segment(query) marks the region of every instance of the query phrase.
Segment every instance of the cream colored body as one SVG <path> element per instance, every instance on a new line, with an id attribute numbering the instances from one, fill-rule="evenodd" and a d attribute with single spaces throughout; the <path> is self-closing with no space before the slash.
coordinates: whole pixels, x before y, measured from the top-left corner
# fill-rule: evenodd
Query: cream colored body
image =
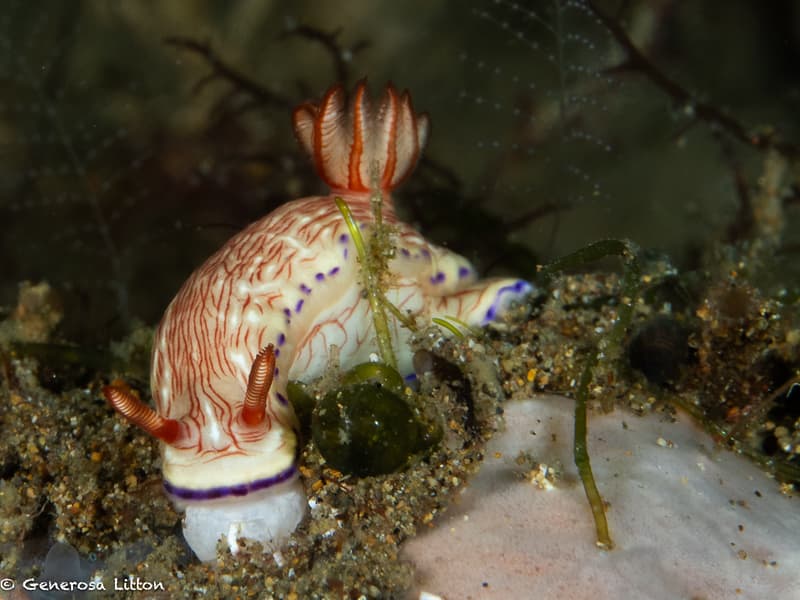
<path id="1" fill-rule="evenodd" d="M 329 363 L 331 348 L 336 347 L 342 368 L 369 360 L 377 349 L 369 304 L 362 296 L 356 252 L 343 219 L 331 197 L 309 198 L 291 202 L 239 233 L 192 275 L 168 308 L 156 335 L 151 385 L 160 415 L 181 421 L 185 434 L 179 444 L 163 444 L 164 476 L 170 486 L 192 490 L 225 488 L 272 477 L 292 467 L 297 451 L 292 411 L 283 401 L 289 379 L 308 381 L 320 376 Z M 428 242 L 396 218 L 388 201 L 383 209 L 386 222 L 397 227 L 395 258 L 390 263 L 389 301 L 424 326 L 435 316 L 454 316 L 470 324 L 482 325 L 491 306 L 498 303 L 498 290 L 515 284 L 516 280 L 483 281 L 476 287 L 474 271 L 465 258 Z M 259 350 L 271 342 L 279 351 L 267 411 L 270 426 L 256 432 L 236 419 L 244 399 L 250 367 Z M 390 323 L 402 373 L 411 372 L 411 357 L 407 342 L 410 332 L 394 319 Z M 346 199 L 357 221 L 366 225 L 362 230 L 367 234 L 371 215 L 368 200 L 360 196 Z M 500 303 L 520 294 L 511 294 Z"/>

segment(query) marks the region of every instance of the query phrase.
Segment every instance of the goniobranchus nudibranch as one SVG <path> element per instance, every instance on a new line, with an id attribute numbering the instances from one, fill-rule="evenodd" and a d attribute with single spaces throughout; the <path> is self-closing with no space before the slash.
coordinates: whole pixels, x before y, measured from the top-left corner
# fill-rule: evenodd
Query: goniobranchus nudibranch
<path id="1" fill-rule="evenodd" d="M 388 301 L 423 325 L 433 317 L 454 316 L 471 325 L 484 325 L 496 319 L 510 302 L 531 292 L 531 284 L 519 279 L 479 280 L 466 258 L 430 243 L 396 217 L 390 192 L 412 172 L 429 133 L 428 115 L 414 113 L 410 97 L 388 84 L 377 109 L 371 106 L 364 81 L 357 85 L 348 104 L 342 86 L 331 87 L 319 103 L 303 103 L 293 112 L 295 134 L 331 191 L 328 195 L 291 201 L 238 233 L 189 277 L 167 309 L 156 332 L 152 357 L 151 386 L 155 412 L 122 385 L 107 385 L 103 393 L 115 409 L 161 441 L 164 486 L 179 508 L 185 508 L 184 535 L 201 561 L 215 558 L 217 540 L 224 535 L 235 552 L 238 537 L 254 538 L 273 550 L 293 531 L 306 513 L 307 499 L 298 477 L 296 424 L 286 391 L 289 380 L 311 381 L 323 374 L 335 346 L 342 369 L 368 360 L 378 351 L 369 304 L 362 294 L 357 257 L 351 234 L 333 198 L 342 196 L 366 236 L 372 219 L 371 194 L 381 193 L 383 221 L 395 228 L 395 255 L 389 263 Z M 400 373 L 412 373 L 409 331 L 394 319 L 390 323 Z"/>

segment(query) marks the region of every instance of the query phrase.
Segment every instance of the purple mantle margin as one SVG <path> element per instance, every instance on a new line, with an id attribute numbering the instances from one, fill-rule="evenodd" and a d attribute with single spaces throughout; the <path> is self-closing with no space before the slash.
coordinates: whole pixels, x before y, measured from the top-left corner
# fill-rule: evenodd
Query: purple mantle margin
<path id="1" fill-rule="evenodd" d="M 226 486 L 204 489 L 199 489 L 181 488 L 173 485 L 165 480 L 163 485 L 168 494 L 182 500 L 209 500 L 234 496 L 241 497 L 253 492 L 267 488 L 284 482 L 292 478 L 298 471 L 294 464 L 285 470 L 271 477 L 233 486 Z"/>

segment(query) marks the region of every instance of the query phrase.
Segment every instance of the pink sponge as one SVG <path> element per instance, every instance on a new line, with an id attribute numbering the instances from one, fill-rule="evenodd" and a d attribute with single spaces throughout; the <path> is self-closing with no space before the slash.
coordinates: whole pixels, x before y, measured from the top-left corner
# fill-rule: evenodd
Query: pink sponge
<path id="1" fill-rule="evenodd" d="M 594 523 L 571 455 L 573 401 L 553 396 L 507 405 L 507 429 L 493 438 L 481 471 L 460 499 L 430 531 L 408 542 L 403 555 L 417 564 L 418 589 L 446 598 L 556 598 L 563 600 L 621 598 L 800 598 L 800 499 L 781 495 L 778 484 L 745 459 L 715 446 L 713 441 L 682 415 L 673 423 L 658 415 L 639 417 L 619 410 L 609 415 L 590 414 L 589 445 L 597 485 L 609 505 L 607 515 L 616 548 L 608 553 L 595 548 Z M 533 469 L 531 462 L 515 460 L 523 450 L 536 462 L 561 471 L 551 490 L 533 481 L 545 468 Z"/>

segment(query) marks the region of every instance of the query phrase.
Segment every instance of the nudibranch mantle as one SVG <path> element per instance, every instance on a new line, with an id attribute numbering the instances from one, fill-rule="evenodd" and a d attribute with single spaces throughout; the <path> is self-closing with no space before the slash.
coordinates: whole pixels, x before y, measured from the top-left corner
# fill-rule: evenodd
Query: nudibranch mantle
<path id="1" fill-rule="evenodd" d="M 292 114 L 296 135 L 332 191 L 330 195 L 292 200 L 237 234 L 190 276 L 166 311 L 156 333 L 152 359 L 151 385 L 156 413 L 119 388 L 105 388 L 108 399 L 120 412 L 162 440 L 163 475 L 166 490 L 187 513 L 183 532 L 201 560 L 213 559 L 218 538 L 235 536 L 254 537 L 273 548 L 292 532 L 305 513 L 306 499 L 298 479 L 296 423 L 285 391 L 290 380 L 310 381 L 322 375 L 336 347 L 342 368 L 370 360 L 377 350 L 369 302 L 363 297 L 354 242 L 333 198 L 341 196 L 366 236 L 373 218 L 370 194 L 381 193 L 383 221 L 394 228 L 396 252 L 389 264 L 391 279 L 385 296 L 402 311 L 424 324 L 434 317 L 454 316 L 471 325 L 484 325 L 494 320 L 510 302 L 531 292 L 531 284 L 514 278 L 477 281 L 474 268 L 465 258 L 429 242 L 397 218 L 389 192 L 412 172 L 428 134 L 428 118 L 414 112 L 408 92 L 400 95 L 389 84 L 376 111 L 372 109 L 364 82 L 357 86 L 346 111 L 343 88 L 335 85 L 318 104 L 304 103 Z M 410 332 L 395 320 L 389 323 L 401 373 L 411 373 Z M 272 505 L 281 505 L 276 523 L 255 523 L 273 511 Z"/>

